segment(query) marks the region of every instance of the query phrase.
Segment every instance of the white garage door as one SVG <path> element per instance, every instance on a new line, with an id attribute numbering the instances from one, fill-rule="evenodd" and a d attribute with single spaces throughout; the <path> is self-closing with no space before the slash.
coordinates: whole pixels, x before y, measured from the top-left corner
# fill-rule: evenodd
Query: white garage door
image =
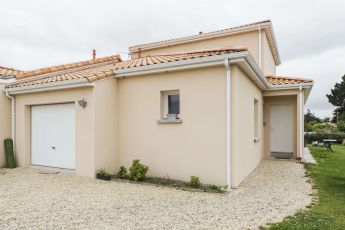
<path id="1" fill-rule="evenodd" d="M 31 106 L 31 161 L 32 165 L 46 166 L 69 169 L 75 169 L 75 121 L 74 104 L 57 104 L 53 105 L 49 105 Z"/>

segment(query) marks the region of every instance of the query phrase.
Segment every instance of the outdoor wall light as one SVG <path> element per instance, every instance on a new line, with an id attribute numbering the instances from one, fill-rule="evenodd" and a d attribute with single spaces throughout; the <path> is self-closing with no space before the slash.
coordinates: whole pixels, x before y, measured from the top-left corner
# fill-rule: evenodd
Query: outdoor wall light
<path id="1" fill-rule="evenodd" d="M 82 100 L 78 100 L 79 105 L 84 108 L 87 106 L 87 101 L 84 99 L 80 99 Z"/>

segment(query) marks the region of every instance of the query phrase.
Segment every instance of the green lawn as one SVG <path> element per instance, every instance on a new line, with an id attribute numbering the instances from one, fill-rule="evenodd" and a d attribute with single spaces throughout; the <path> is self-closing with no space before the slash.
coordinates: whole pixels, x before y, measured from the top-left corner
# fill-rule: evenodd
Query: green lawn
<path id="1" fill-rule="evenodd" d="M 310 147 L 311 152 L 318 163 L 318 165 L 305 164 L 305 166 L 310 172 L 310 176 L 316 185 L 318 192 L 319 202 L 308 211 L 302 211 L 291 217 L 286 218 L 283 222 L 271 225 L 269 229 L 299 229 L 303 230 L 314 229 L 345 229 L 345 146 L 335 145 L 331 147 L 333 148 L 334 152 L 330 153 L 324 151 L 324 149 L 316 147 Z"/>

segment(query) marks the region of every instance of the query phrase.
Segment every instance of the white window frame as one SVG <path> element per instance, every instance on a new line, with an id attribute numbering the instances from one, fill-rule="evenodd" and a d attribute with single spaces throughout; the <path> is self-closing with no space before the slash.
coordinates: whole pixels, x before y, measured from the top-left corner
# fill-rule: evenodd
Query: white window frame
<path id="1" fill-rule="evenodd" d="M 163 114 L 163 119 L 169 119 L 168 116 L 168 110 L 169 112 L 168 103 L 169 105 L 168 100 L 168 96 L 171 95 L 178 95 L 180 96 L 180 91 L 178 90 L 170 90 L 168 91 L 163 91 L 163 100 L 164 104 L 163 107 L 164 105 Z M 180 119 L 180 114 L 177 114 L 177 119 Z M 181 107 L 180 101 L 181 103 L 181 98 L 180 98 L 179 104 Z"/>

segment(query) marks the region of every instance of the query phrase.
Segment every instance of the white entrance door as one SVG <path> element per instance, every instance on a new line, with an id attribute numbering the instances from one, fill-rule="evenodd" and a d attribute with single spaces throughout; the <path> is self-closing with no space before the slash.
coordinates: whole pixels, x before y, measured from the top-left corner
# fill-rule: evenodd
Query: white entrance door
<path id="1" fill-rule="evenodd" d="M 31 163 L 34 165 L 46 166 L 69 169 L 75 169 L 75 121 L 74 104 L 56 104 L 52 105 L 47 105 L 31 106 Z"/>
<path id="2" fill-rule="evenodd" d="M 271 107 L 270 117 L 271 139 L 270 144 L 272 156 L 276 155 L 282 155 L 286 154 L 285 158 L 286 157 L 292 157 L 293 149 L 293 135 L 294 125 L 293 105 L 275 105 Z"/>

